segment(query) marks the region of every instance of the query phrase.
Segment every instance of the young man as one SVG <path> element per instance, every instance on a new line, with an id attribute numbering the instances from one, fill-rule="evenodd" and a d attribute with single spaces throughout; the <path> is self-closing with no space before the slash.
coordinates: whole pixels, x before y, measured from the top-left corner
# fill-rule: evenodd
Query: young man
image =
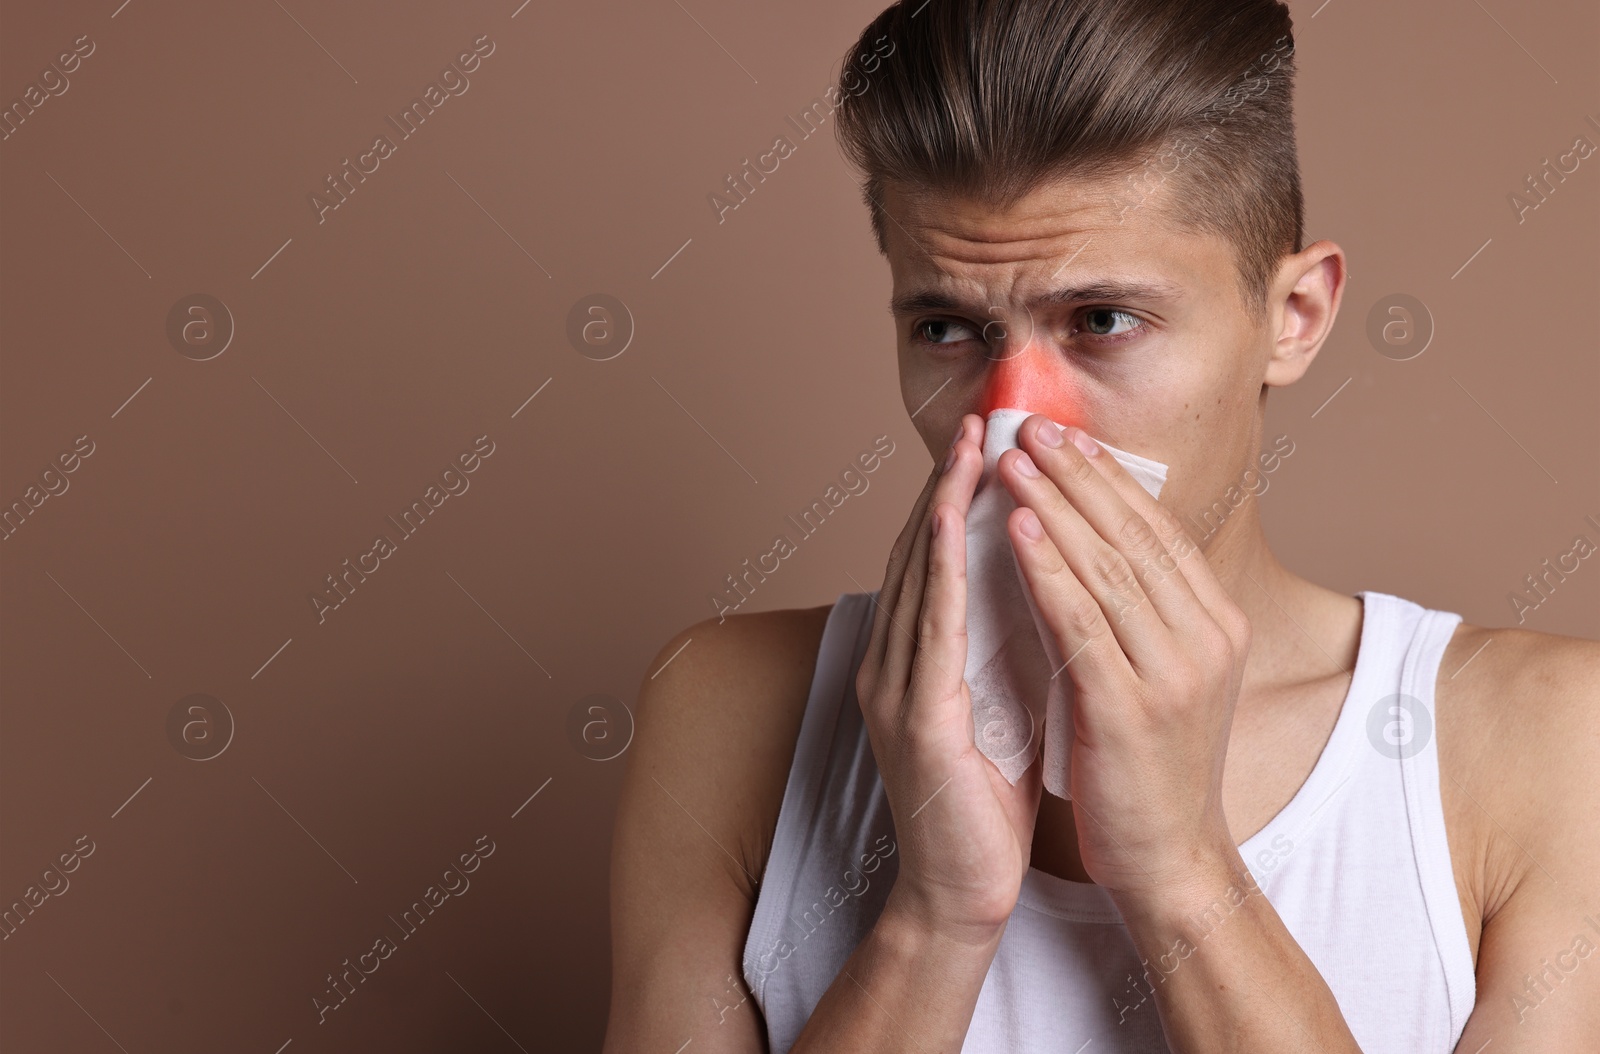
<path id="1" fill-rule="evenodd" d="M 614 982 L 607 1052 L 893 1051 L 1488 1052 L 1593 1050 L 1600 1032 L 1600 813 L 1592 770 L 1600 751 L 1600 645 L 1579 639 L 1475 625 L 1386 593 L 1340 594 L 1292 574 L 1270 552 L 1253 502 L 1222 502 L 1258 473 L 1266 393 L 1303 377 L 1332 328 L 1344 286 L 1344 252 L 1326 239 L 1304 247 L 1290 99 L 1292 44 L 1287 9 L 1269 0 L 917 0 L 887 9 L 861 36 L 845 68 L 879 57 L 864 88 L 842 98 L 838 134 L 863 172 L 875 228 L 892 273 L 903 401 L 936 466 L 891 555 L 882 589 L 818 608 L 708 619 L 664 645 L 669 671 L 646 684 L 614 839 Z M 1038 760 L 1013 785 L 976 746 L 966 666 L 966 515 L 981 475 L 985 414 L 999 405 L 1034 410 L 996 471 L 1017 504 L 1006 537 L 1073 686 L 1070 801 L 1042 792 Z M 1084 433 L 1170 466 L 1158 503 Z"/>

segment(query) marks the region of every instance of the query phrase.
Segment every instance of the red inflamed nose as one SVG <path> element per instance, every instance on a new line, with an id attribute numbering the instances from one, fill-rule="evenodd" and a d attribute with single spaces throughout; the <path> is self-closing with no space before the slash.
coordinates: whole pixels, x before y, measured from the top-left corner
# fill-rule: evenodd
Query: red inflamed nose
<path id="1" fill-rule="evenodd" d="M 1081 414 L 1076 381 L 1061 356 L 1042 341 L 1030 338 L 1022 347 L 1002 349 L 991 356 L 979 411 L 985 418 L 996 409 L 1013 408 L 1046 415 L 1059 424 L 1088 427 Z"/>

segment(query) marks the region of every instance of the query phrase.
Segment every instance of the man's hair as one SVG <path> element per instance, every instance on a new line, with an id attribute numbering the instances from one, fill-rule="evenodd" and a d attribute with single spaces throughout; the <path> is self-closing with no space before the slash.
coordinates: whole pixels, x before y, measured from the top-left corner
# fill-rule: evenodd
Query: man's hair
<path id="1" fill-rule="evenodd" d="M 1001 209 L 1055 179 L 1112 177 L 1128 172 L 1123 217 L 1164 182 L 1169 183 L 1165 217 L 1182 231 L 1215 233 L 1233 244 L 1242 299 L 1255 318 L 1265 316 L 1267 288 L 1283 255 L 1302 250 L 1303 206 L 1292 114 L 1293 40 L 1288 7 L 1275 0 L 900 0 L 877 16 L 846 55 L 843 67 L 861 83 L 840 93 L 836 132 L 843 154 L 864 175 L 863 192 L 880 252 L 888 253 L 882 192 L 889 185 L 967 198 Z"/>

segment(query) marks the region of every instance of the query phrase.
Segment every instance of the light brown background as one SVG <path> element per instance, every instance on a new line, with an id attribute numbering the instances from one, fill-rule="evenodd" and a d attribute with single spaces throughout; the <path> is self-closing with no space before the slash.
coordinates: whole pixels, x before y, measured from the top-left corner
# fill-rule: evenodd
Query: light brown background
<path id="1" fill-rule="evenodd" d="M 0 897 L 9 905 L 81 834 L 97 849 L 0 949 L 0 1041 L 19 1051 L 247 1051 L 596 1049 L 607 1005 L 606 852 L 621 764 L 582 757 L 566 732 L 573 706 L 593 692 L 631 702 L 663 640 L 711 611 L 708 596 L 881 433 L 898 445 L 872 482 L 772 577 L 744 610 L 818 604 L 879 581 L 887 551 L 929 466 L 897 393 L 885 268 L 830 133 L 812 137 L 720 225 L 706 197 L 823 92 L 876 3 L 587 2 L 159 4 L 5 5 L 0 99 L 11 100 L 82 33 L 97 44 L 70 81 L 0 148 L 0 325 L 4 340 L 0 501 L 9 504 L 82 433 L 97 450 L 1 549 L 4 703 L 0 716 Z M 1507 196 L 1581 134 L 1600 147 L 1600 12 L 1583 0 L 1407 4 L 1297 1 L 1299 131 L 1312 237 L 1339 240 L 1353 269 L 1340 324 L 1305 382 L 1272 396 L 1267 432 L 1296 442 L 1262 502 L 1270 538 L 1289 567 L 1338 589 L 1382 589 L 1495 626 L 1514 623 L 1507 596 L 1597 519 L 1600 155 L 1592 156 L 1520 224 Z M 319 626 L 306 596 L 485 432 L 497 450 L 430 522 Z M 452 98 L 320 225 L 306 197 L 481 34 L 496 43 L 463 96 Z M 498 848 L 450 902 L 320 1026 L 311 999 L 482 834 Z M 638 329 L 625 353 L 602 363 L 579 356 L 564 335 L 573 302 L 599 291 L 625 301 Z M 222 299 L 238 329 L 225 353 L 202 363 L 178 355 L 163 331 L 169 307 L 196 291 Z M 1425 353 L 1402 363 L 1378 355 L 1364 332 L 1370 308 L 1395 292 L 1422 299 L 1438 327 Z M 180 756 L 165 731 L 175 701 L 197 691 L 224 701 L 238 725 L 227 751 L 204 763 Z M 1600 636 L 1600 564 L 1588 560 L 1524 625 L 1573 636 Z"/>

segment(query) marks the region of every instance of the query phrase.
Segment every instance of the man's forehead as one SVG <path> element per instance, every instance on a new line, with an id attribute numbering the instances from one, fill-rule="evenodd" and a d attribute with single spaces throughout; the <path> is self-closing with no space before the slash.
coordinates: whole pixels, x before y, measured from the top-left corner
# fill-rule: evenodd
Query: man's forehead
<path id="1" fill-rule="evenodd" d="M 908 235 L 919 230 L 978 246 L 987 245 L 1002 253 L 1010 251 L 1009 246 L 1056 238 L 1076 230 L 1136 230 L 1172 228 L 1170 209 L 1178 192 L 1179 179 L 1136 179 L 1131 172 L 1119 175 L 1055 177 L 1042 182 L 1009 201 L 991 200 L 943 189 L 887 182 L 880 198 L 889 229 Z"/>
<path id="2" fill-rule="evenodd" d="M 1228 244 L 1215 236 L 1179 230 L 1160 207 L 1160 188 L 1142 197 L 1128 195 L 1125 180 L 1062 181 L 1041 187 L 1005 208 L 934 192 L 886 189 L 884 196 L 894 290 L 890 311 L 905 313 L 923 310 L 981 310 L 1000 296 L 1031 308 L 1091 301 L 1173 303 L 1204 283 L 1228 257 Z"/>

